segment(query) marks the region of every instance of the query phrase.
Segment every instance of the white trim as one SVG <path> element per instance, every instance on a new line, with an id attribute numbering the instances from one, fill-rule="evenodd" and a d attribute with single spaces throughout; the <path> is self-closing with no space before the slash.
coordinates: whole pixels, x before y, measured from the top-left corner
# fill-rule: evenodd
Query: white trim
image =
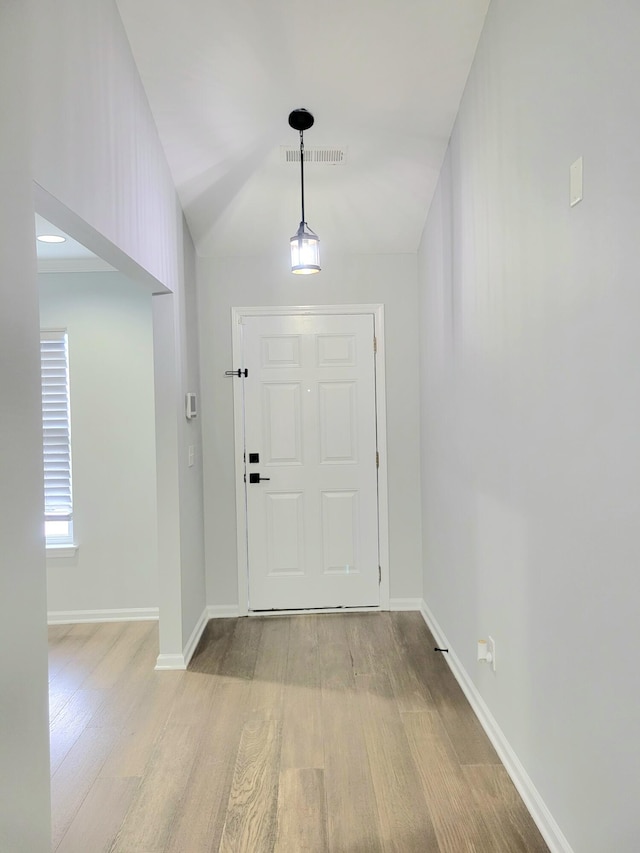
<path id="1" fill-rule="evenodd" d="M 236 618 L 240 616 L 239 607 L 235 605 L 208 605 L 207 610 L 209 619 L 230 618 Z"/>
<path id="2" fill-rule="evenodd" d="M 423 599 L 420 609 L 423 619 L 431 631 L 438 646 L 449 649 L 444 657 L 484 730 L 494 747 L 533 819 L 552 853 L 573 853 L 573 850 L 519 759 L 455 652 L 452 648 L 429 607 Z"/>
<path id="3" fill-rule="evenodd" d="M 47 560 L 67 558 L 65 559 L 74 558 L 78 550 L 78 545 L 74 544 L 61 544 L 59 545 L 47 544 L 46 549 L 46 558 Z"/>
<path id="4" fill-rule="evenodd" d="M 386 396 L 386 349 L 384 304 L 359 306 L 363 310 L 368 309 L 374 313 L 374 327 L 376 338 L 376 359 L 375 363 L 376 379 L 376 421 L 379 458 L 378 471 L 378 521 L 379 555 L 381 575 L 380 590 L 380 610 L 388 610 L 390 606 L 390 576 L 389 531 L 387 443 Z"/>
<path id="5" fill-rule="evenodd" d="M 189 639 L 183 651 L 183 655 L 185 662 L 185 669 L 189 663 L 195 651 L 199 641 L 205 629 L 209 619 L 208 608 L 205 607 L 198 621 L 195 626 Z"/>
<path id="6" fill-rule="evenodd" d="M 48 611 L 48 625 L 60 624 L 91 623 L 122 621 L 154 621 L 159 619 L 159 608 L 149 608 L 106 609 L 96 610 L 56 611 Z"/>
<path id="7" fill-rule="evenodd" d="M 376 372 L 376 413 L 379 459 L 378 478 L 379 552 L 381 575 L 379 610 L 388 610 L 390 598 L 389 531 L 386 403 L 384 304 L 379 303 L 369 304 L 289 306 L 231 307 L 232 337 L 232 369 L 241 368 L 242 344 L 240 331 L 244 317 L 257 316 L 373 314 L 377 343 Z M 243 487 L 244 465 L 241 453 L 236 453 L 236 499 L 238 574 L 238 616 L 248 615 L 248 567 L 245 491 Z M 234 414 L 234 447 L 241 445 L 243 422 L 243 383 L 233 381 Z"/>
<path id="8" fill-rule="evenodd" d="M 155 670 L 184 670 L 188 667 L 185 661 L 184 655 L 180 654 L 160 654 L 157 658 L 155 668 Z"/>
<path id="9" fill-rule="evenodd" d="M 323 315 L 375 314 L 384 307 L 382 303 L 364 303 L 362 304 L 309 305 L 287 306 L 251 306 L 236 308 L 232 308 L 232 315 L 239 318 L 247 316 L 261 316 L 306 315 Z"/>
<path id="10" fill-rule="evenodd" d="M 244 469 L 244 461 L 241 453 L 236 453 L 235 449 L 238 445 L 239 437 L 242 443 L 244 416 L 244 384 L 233 379 L 234 430 L 235 479 L 237 556 L 238 594 L 238 616 L 246 616 L 248 612 L 248 557 L 245 491 L 243 487 Z M 239 369 L 242 356 L 242 340 L 240 326 L 242 322 L 242 309 L 231 308 L 232 332 L 232 369 Z"/>
<path id="11" fill-rule="evenodd" d="M 421 598 L 398 598 L 394 599 L 390 599 L 390 604 L 389 609 L 392 611 L 421 611 L 423 602 Z"/>
<path id="12" fill-rule="evenodd" d="M 182 654 L 159 654 L 157 658 L 155 670 L 186 670 L 195 651 L 209 619 L 209 610 L 206 606 L 194 628 L 191 635 L 184 648 Z"/>

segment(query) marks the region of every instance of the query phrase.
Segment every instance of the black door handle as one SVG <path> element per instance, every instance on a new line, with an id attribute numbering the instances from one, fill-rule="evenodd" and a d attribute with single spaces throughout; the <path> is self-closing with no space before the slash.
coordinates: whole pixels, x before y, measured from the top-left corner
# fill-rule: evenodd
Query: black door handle
<path id="1" fill-rule="evenodd" d="M 262 481 L 269 480 L 272 478 L 261 477 L 259 473 L 250 473 L 249 480 L 250 484 L 256 484 Z"/>

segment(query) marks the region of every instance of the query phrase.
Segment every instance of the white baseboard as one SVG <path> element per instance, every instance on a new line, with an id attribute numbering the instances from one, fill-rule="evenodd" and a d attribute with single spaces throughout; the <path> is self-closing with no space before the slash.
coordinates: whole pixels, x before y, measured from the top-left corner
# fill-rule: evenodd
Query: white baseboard
<path id="1" fill-rule="evenodd" d="M 389 604 L 389 609 L 392 611 L 421 611 L 423 600 L 419 598 L 391 598 Z"/>
<path id="2" fill-rule="evenodd" d="M 183 654 L 159 654 L 156 661 L 155 670 L 184 670 L 188 667 L 186 662 Z"/>
<path id="3" fill-rule="evenodd" d="M 191 635 L 184 648 L 182 654 L 159 654 L 157 658 L 155 670 L 186 670 L 209 619 L 208 609 L 206 606 L 193 630 Z"/>
<path id="4" fill-rule="evenodd" d="M 492 743 L 521 797 L 552 853 L 573 853 L 571 846 L 562 832 L 532 781 L 455 652 L 452 648 L 434 616 L 425 602 L 421 601 L 419 609 L 438 646 L 448 649 L 448 653 L 443 656 L 464 693 L 481 725 Z"/>
<path id="5" fill-rule="evenodd" d="M 205 607 L 198 621 L 195 626 L 183 652 L 183 656 L 185 660 L 185 667 L 188 665 L 209 620 L 208 609 L 209 608 Z"/>
<path id="6" fill-rule="evenodd" d="M 238 618 L 240 615 L 238 605 L 209 605 L 207 609 L 209 619 L 226 618 Z"/>
<path id="7" fill-rule="evenodd" d="M 135 608 L 65 611 L 48 611 L 48 625 L 60 624 L 91 623 L 121 621 L 146 621 L 159 620 L 159 608 Z"/>

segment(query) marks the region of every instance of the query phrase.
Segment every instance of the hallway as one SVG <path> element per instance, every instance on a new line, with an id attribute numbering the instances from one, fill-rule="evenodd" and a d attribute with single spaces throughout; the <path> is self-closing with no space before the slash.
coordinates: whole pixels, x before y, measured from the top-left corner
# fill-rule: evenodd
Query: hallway
<path id="1" fill-rule="evenodd" d="M 211 620 L 187 672 L 156 672 L 157 625 L 153 622 L 85 624 L 50 627 L 50 689 L 52 760 L 53 850 L 63 853 L 167 853 L 301 851 L 429 853 L 510 853 L 548 850 L 441 655 L 433 652 L 434 642 L 419 613 L 395 612 Z"/>

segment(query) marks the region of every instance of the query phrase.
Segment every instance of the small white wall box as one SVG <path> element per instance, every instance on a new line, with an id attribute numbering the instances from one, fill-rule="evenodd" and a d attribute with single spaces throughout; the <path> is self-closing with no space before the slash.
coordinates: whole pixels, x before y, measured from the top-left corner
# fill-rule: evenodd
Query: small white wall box
<path id="1" fill-rule="evenodd" d="M 197 417 L 197 401 L 196 394 L 192 392 L 188 392 L 185 396 L 185 410 L 186 418 L 190 420 L 191 419 Z"/>

